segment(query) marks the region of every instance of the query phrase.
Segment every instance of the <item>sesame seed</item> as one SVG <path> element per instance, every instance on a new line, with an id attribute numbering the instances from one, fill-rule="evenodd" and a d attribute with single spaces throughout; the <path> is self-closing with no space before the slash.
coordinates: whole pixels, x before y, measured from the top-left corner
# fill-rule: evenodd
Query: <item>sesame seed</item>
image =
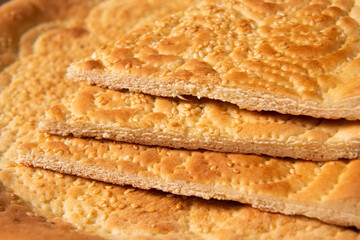
<path id="1" fill-rule="evenodd" d="M 96 188 L 98 189 L 94 189 L 93 192 L 92 190 L 93 194 L 97 194 L 101 192 L 100 189 Z"/>
<path id="2" fill-rule="evenodd" d="M 134 203 L 129 204 L 132 206 L 130 207 L 136 208 L 140 207 L 136 204 Z"/>
<path id="3" fill-rule="evenodd" d="M 126 195 L 131 192 L 136 191 L 133 189 L 128 189 L 124 191 L 124 195 Z"/>
<path id="4" fill-rule="evenodd" d="M 35 215 L 31 212 L 26 212 L 26 215 L 29 216 L 33 216 Z"/>
<path id="5" fill-rule="evenodd" d="M 63 174 L 57 173 L 54 175 L 59 178 L 63 178 L 65 176 L 61 175 Z"/>

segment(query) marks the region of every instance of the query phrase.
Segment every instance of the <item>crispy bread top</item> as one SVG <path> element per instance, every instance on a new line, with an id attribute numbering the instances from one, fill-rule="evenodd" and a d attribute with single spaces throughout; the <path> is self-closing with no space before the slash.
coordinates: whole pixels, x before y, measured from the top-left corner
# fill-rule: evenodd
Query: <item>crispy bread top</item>
<path id="1" fill-rule="evenodd" d="M 266 209 L 290 214 L 303 214 L 339 224 L 360 226 L 360 212 L 358 206 L 360 198 L 360 160 L 344 161 L 335 161 L 323 163 L 287 159 L 280 159 L 251 155 L 218 153 L 207 151 L 193 151 L 179 150 L 157 147 L 149 147 L 109 141 L 102 141 L 68 137 L 40 136 L 32 141 L 28 141 L 22 145 L 20 154 L 25 163 L 27 159 L 48 159 L 57 165 L 62 164 L 56 170 L 65 169 L 71 165 L 78 165 L 82 170 L 67 172 L 89 177 L 99 175 L 90 169 L 98 169 L 106 175 L 106 173 L 113 174 L 111 183 L 132 183 L 130 179 L 137 178 L 134 182 L 139 182 L 139 187 L 156 188 L 176 193 L 244 202 Z M 197 189 L 198 193 L 181 189 L 191 189 L 190 185 L 195 186 L 201 186 L 202 190 Z M 124 175 L 129 180 L 124 182 L 116 181 L 116 175 L 120 176 Z M 173 187 L 163 188 L 158 184 L 158 179 Z M 110 180 L 97 176 L 97 180 L 108 181 Z M 307 211 L 301 210 L 301 206 L 310 207 Z M 293 207 L 285 207 L 285 203 Z M 341 216 L 346 216 L 340 221 Z"/>
<path id="2" fill-rule="evenodd" d="M 63 227 L 66 217 L 58 212 L 57 218 L 52 213 L 59 205 L 42 205 L 38 203 L 39 197 L 30 198 L 31 192 L 45 185 L 53 189 L 54 185 L 48 184 L 55 175 L 47 179 L 36 179 L 22 184 L 21 189 L 14 187 L 9 183 L 20 178 L 30 169 L 23 167 L 18 167 L 15 162 L 17 158 L 15 144 L 21 137 L 33 135 L 39 118 L 51 106 L 58 103 L 61 97 L 73 94 L 78 87 L 77 84 L 64 82 L 66 68 L 70 63 L 86 56 L 106 42 L 110 40 L 109 36 L 120 37 L 124 32 L 114 35 L 115 30 L 108 27 L 113 20 L 121 25 L 112 24 L 113 27 L 124 27 L 125 31 L 135 25 L 150 21 L 170 13 L 186 8 L 192 1 L 173 1 L 166 3 L 155 1 L 138 0 L 134 1 L 105 1 L 71 0 L 67 1 L 27 0 L 18 0 L 1 5 L 0 10 L 0 84 L 0 161 L 1 182 L 7 190 L 1 195 L 0 220 L 1 238 L 12 239 L 28 239 L 34 236 L 38 238 L 57 239 L 62 236 L 71 239 L 99 239 L 96 232 L 85 232 L 93 236 L 74 233 L 69 226 Z M 22 200 L 15 206 L 5 205 L 3 195 L 17 196 Z M 129 9 L 137 9 L 137 15 L 129 15 Z M 77 231 L 82 231 L 83 221 L 76 226 Z M 32 217 L 33 214 L 38 214 L 47 218 Z M 51 223 L 55 219 L 60 225 Z M 124 232 L 124 238 L 131 235 Z M 118 14 L 106 14 L 113 11 Z M 106 17 L 99 18 L 103 13 Z M 9 195 L 8 190 L 15 194 Z M 71 209 L 68 214 L 74 214 Z"/>
<path id="3" fill-rule="evenodd" d="M 130 93 L 126 91 L 115 91 L 94 86 L 82 86 L 72 97 L 62 99 L 62 104 L 52 107 L 40 124 L 40 129 L 49 133 L 67 135 L 71 133 L 77 136 L 104 138 L 141 144 L 193 149 L 205 149 L 225 152 L 263 154 L 274 156 L 326 161 L 343 158 L 352 159 L 356 158 L 360 152 L 360 121 L 334 120 L 328 120 L 279 114 L 275 112 L 254 112 L 239 109 L 236 105 L 219 101 L 204 99 L 198 100 L 194 98 L 185 99 L 157 97 L 140 93 Z"/>
<path id="4" fill-rule="evenodd" d="M 216 238 L 241 238 L 248 235 L 250 240 L 255 236 L 260 239 L 283 238 L 299 239 L 319 237 L 319 238 L 358 239 L 358 232 L 350 229 L 336 227 L 303 217 L 292 217 L 261 212 L 250 207 L 230 202 L 205 201 L 191 198 L 187 200 L 180 197 L 167 197 L 159 192 L 135 190 L 64 175 L 38 169 L 34 169 L 17 165 L 17 145 L 22 141 L 30 141 L 37 138 L 36 126 L 41 115 L 54 104 L 58 104 L 60 98 L 69 96 L 75 92 L 78 86 L 64 82 L 64 69 L 69 63 L 83 57 L 101 45 L 100 34 L 111 35 L 104 27 L 100 33 L 89 29 L 89 24 L 95 29 L 94 24 L 108 24 L 109 18 L 98 18 L 102 11 L 117 12 L 111 17 L 128 18 L 125 6 L 132 8 L 141 8 L 146 1 L 130 1 L 122 1 L 125 5 L 118 4 L 117 1 L 107 1 L 99 5 L 90 7 L 86 11 L 91 10 L 84 21 L 60 21 L 40 23 L 21 36 L 20 43 L 25 43 L 19 48 L 21 55 L 17 55 L 18 61 L 0 73 L 0 80 L 6 80 L 0 98 L 0 125 L 1 129 L 0 142 L 0 178 L 5 187 L 18 195 L 35 212 L 45 217 L 47 221 L 58 220 L 72 223 L 78 231 L 83 231 L 89 234 L 117 238 L 120 234 L 123 239 L 154 239 L 185 238 L 182 231 L 188 231 L 187 239 L 201 239 L 208 231 Z M 31 229 L 18 238 L 25 238 L 40 229 L 31 224 Z M 66 8 L 66 5 L 61 5 L 56 11 L 69 11 L 74 8 Z M 80 7 L 70 15 L 74 17 L 86 8 Z M 123 21 L 125 25 L 129 21 Z M 134 233 L 141 236 L 133 236 Z"/>
<path id="5" fill-rule="evenodd" d="M 299 239 L 310 238 L 327 239 L 331 238 L 338 239 L 358 239 L 359 235 L 357 231 L 325 224 L 317 220 L 299 216 L 289 216 L 278 214 L 266 213 L 242 204 L 228 201 L 204 200 L 198 198 L 177 196 L 152 190 L 143 190 L 112 185 L 38 169 L 26 167 L 13 167 L 9 166 L 0 173 L 0 177 L 4 183 L 17 191 L 22 192 L 25 199 L 33 204 L 46 214 L 61 218 L 86 232 L 92 232 L 109 239 L 119 239 L 119 235 L 126 239 L 132 237 L 136 239 L 180 239 L 284 239 Z M 97 155 L 102 148 L 90 149 L 93 154 Z M 124 167 L 130 170 L 133 164 L 124 162 Z M 130 151 L 137 151 L 130 144 L 128 147 Z M 113 163 L 104 159 L 103 163 L 111 165 Z M 59 148 L 53 148 L 58 153 Z M 90 140 L 80 140 L 85 142 Z"/>
<path id="6" fill-rule="evenodd" d="M 0 223 L 1 239 L 21 240 L 32 239 L 45 240 L 49 239 L 58 240 L 64 239 L 75 240 L 101 240 L 102 238 L 95 236 L 85 235 L 74 231 L 70 224 L 66 224 L 63 222 L 46 222 L 44 218 L 35 215 L 29 207 L 16 195 L 5 190 L 5 189 L 0 182 Z"/>
<path id="7" fill-rule="evenodd" d="M 43 23 L 54 21 L 78 20 L 84 18 L 92 7 L 102 0 L 92 0 L 88 1 L 76 0 L 52 1 L 42 0 L 32 0 L 28 1 L 24 0 L 17 0 L 5 4 L 1 6 L 0 11 L 0 70 L 7 66 L 23 55 L 22 52 L 27 50 L 32 40 L 30 36 L 24 37 L 29 29 L 32 29 Z M 33 32 L 33 37 L 36 38 L 36 36 Z M 2 88 L 1 81 L 0 83 L 0 88 Z"/>
<path id="8" fill-rule="evenodd" d="M 230 0 L 217 3 L 207 1 L 186 11 L 169 16 L 150 26 L 136 30 L 114 43 L 99 49 L 91 56 L 71 65 L 68 71 L 68 77 L 74 80 L 84 80 L 90 83 L 117 89 L 126 88 L 151 94 L 165 96 L 191 95 L 216 99 L 234 103 L 243 108 L 251 110 L 271 110 L 283 113 L 309 115 L 314 117 L 360 119 L 360 60 L 359 56 L 360 44 L 359 7 L 352 1 L 321 2 L 297 1 L 269 3 L 264 1 Z"/>

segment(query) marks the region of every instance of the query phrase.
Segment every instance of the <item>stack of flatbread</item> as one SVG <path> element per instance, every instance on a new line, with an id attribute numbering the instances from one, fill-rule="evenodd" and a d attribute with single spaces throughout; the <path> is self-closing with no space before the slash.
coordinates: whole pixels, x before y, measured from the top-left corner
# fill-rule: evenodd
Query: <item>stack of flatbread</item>
<path id="1" fill-rule="evenodd" d="M 356 1 L 334 1 L 182 0 L 164 1 L 158 0 L 26 1 L 18 0 L 0 6 L 0 70 L 0 158 L 0 230 L 7 239 L 25 239 L 31 236 L 40 236 L 45 239 L 66 236 L 73 239 L 360 239 L 360 84 L 360 3 Z"/>

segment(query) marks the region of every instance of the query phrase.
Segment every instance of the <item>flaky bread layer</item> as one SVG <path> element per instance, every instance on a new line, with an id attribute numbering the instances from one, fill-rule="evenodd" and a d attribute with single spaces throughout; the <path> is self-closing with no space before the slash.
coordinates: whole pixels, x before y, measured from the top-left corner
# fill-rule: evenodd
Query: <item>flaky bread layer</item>
<path id="1" fill-rule="evenodd" d="M 124 127 L 114 124 L 103 125 L 88 121 L 79 123 L 78 122 L 66 123 L 42 121 L 39 125 L 40 130 L 47 133 L 64 136 L 72 135 L 76 137 L 93 137 L 99 139 L 109 139 L 124 142 L 134 143 L 152 146 L 162 146 L 174 148 L 182 148 L 195 150 L 200 149 L 204 149 L 222 152 L 235 153 L 255 154 L 259 155 L 264 154 L 275 157 L 289 157 L 299 159 L 314 161 L 326 161 L 339 160 L 339 158 L 354 159 L 358 157 L 358 149 L 360 149 L 360 143 L 356 141 L 345 145 L 341 143 L 337 144 L 322 144 L 318 142 L 304 143 L 300 144 L 297 142 L 282 142 L 271 140 L 255 140 L 223 138 L 212 135 L 206 136 L 199 135 L 181 134 L 164 129 L 148 128 L 134 128 Z"/>
<path id="2" fill-rule="evenodd" d="M 249 204 L 256 208 L 268 211 L 290 215 L 298 214 L 319 219 L 325 222 L 345 226 L 354 226 L 360 229 L 360 217 L 352 212 L 346 212 L 341 207 L 337 208 L 327 207 L 321 203 L 306 204 L 294 201 L 286 201 L 275 198 L 269 198 L 269 196 L 255 195 L 248 192 L 239 190 L 237 191 L 228 187 L 212 185 L 204 185 L 183 181 L 167 179 L 166 180 L 152 175 L 148 176 L 119 170 L 115 168 L 111 168 L 97 165 L 87 165 L 56 156 L 48 155 L 23 155 L 19 158 L 21 163 L 30 166 L 38 167 L 62 173 L 83 177 L 114 184 L 125 185 L 131 185 L 134 187 L 144 189 L 156 189 L 181 195 L 190 196 L 195 196 L 207 199 L 231 200 Z"/>
<path id="3" fill-rule="evenodd" d="M 141 77 L 124 74 L 114 74 L 107 72 L 103 72 L 84 70 L 80 71 L 70 66 L 67 70 L 67 78 L 80 82 L 84 81 L 89 84 L 111 89 L 118 90 L 127 89 L 133 92 L 141 92 L 157 96 L 172 97 L 187 95 L 191 95 L 200 98 L 205 98 L 216 99 L 235 104 L 240 108 L 254 111 L 275 111 L 283 114 L 302 115 L 311 116 L 317 118 L 339 119 L 344 118 L 348 120 L 360 120 L 360 96 L 356 96 L 342 101 L 335 102 L 328 106 L 323 106 L 316 101 L 299 101 L 299 99 L 287 97 L 276 96 L 266 91 L 255 91 L 250 88 L 244 88 L 238 89 L 212 84 L 207 85 L 194 83 L 190 84 L 180 79 L 166 81 L 148 77 Z"/>

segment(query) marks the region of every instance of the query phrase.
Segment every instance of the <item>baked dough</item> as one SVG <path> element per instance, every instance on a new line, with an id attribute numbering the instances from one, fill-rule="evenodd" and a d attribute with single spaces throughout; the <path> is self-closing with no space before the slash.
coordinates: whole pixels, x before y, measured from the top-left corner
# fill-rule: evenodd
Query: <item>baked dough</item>
<path id="1" fill-rule="evenodd" d="M 127 89 L 159 96 L 193 95 L 199 98 L 205 97 L 230 102 L 249 110 L 270 110 L 286 114 L 305 115 L 321 118 L 344 118 L 352 120 L 360 119 L 360 28 L 359 23 L 360 13 L 357 1 L 312 2 L 306 1 L 286 1 L 272 2 L 243 0 L 239 1 L 231 0 L 217 3 L 207 1 L 184 12 L 180 12 L 167 17 L 153 25 L 136 30 L 117 41 L 101 48 L 90 56 L 70 66 L 67 76 L 71 79 L 114 89 Z"/>
<path id="2" fill-rule="evenodd" d="M 309 160 L 327 161 L 341 159 L 356 159 L 360 151 L 360 121 L 334 120 L 328 120 L 279 114 L 275 112 L 253 112 L 246 110 L 241 110 L 235 105 L 213 100 L 179 99 L 158 97 L 125 91 L 115 91 L 92 86 L 83 86 L 73 96 L 63 99 L 62 103 L 51 108 L 46 114 L 39 126 L 41 130 L 51 134 L 66 135 L 72 134 L 78 137 L 91 137 L 102 138 L 148 145 L 153 145 L 191 149 L 204 149 L 224 152 L 241 153 L 264 154 L 271 156 L 297 158 Z"/>
<path id="3" fill-rule="evenodd" d="M 110 239 L 194 239 L 198 240 L 211 239 L 242 239 L 246 240 L 259 239 L 339 239 L 358 239 L 359 235 L 357 230 L 339 227 L 323 223 L 317 220 L 299 216 L 292 216 L 263 212 L 247 205 L 229 201 L 207 200 L 193 197 L 177 196 L 152 190 L 143 190 L 118 186 L 92 180 L 80 178 L 44 170 L 26 167 L 10 167 L 0 173 L 1 177 L 7 185 L 20 192 L 46 214 L 52 214 L 74 225 L 85 232 L 95 234 Z M 19 177 L 11 178 L 13 170 L 17 173 Z M 65 162 L 58 162 L 58 166 L 70 166 L 61 164 Z M 102 149 L 96 149 L 94 154 Z M 8 179 L 3 176 L 9 174 Z M 89 170 L 88 174 L 92 174 Z"/>
<path id="4" fill-rule="evenodd" d="M 123 143 L 75 138 L 64 138 L 53 136 L 45 137 L 41 135 L 25 143 L 19 148 L 19 159 L 24 164 L 49 169 L 60 172 L 122 185 L 129 184 L 135 187 L 146 189 L 153 188 L 181 195 L 202 197 L 206 199 L 213 198 L 224 200 L 231 200 L 249 204 L 260 209 L 292 215 L 302 215 L 345 226 L 355 226 L 360 230 L 360 210 L 358 206 L 360 198 L 360 159 L 349 161 L 335 161 L 323 163 L 279 159 L 252 155 L 218 153 L 206 151 L 196 151 L 174 150 L 166 148 L 141 146 Z"/>
<path id="5" fill-rule="evenodd" d="M 8 16 L 13 17 L 11 22 L 21 25 L 31 22 L 38 17 L 43 19 L 26 28 L 8 27 L 10 32 L 23 29 L 17 33 L 18 38 L 10 36 L 8 41 L 17 46 L 13 49 L 0 43 L 0 48 L 13 53 L 12 60 L 6 63 L 7 67 L 0 74 L 0 82 L 4 83 L 0 88 L 0 180 L 6 190 L 12 192 L 11 199 L 19 205 L 3 211 L 3 197 L 0 202 L 0 238 L 20 239 L 39 238 L 56 239 L 56 233 L 47 235 L 47 230 L 56 232 L 57 227 L 51 222 L 55 221 L 60 224 L 69 223 L 79 232 L 92 235 L 71 235 L 76 239 L 98 239 L 97 235 L 110 239 L 205 239 L 209 238 L 222 239 L 279 239 L 283 238 L 300 239 L 357 239 L 359 235 L 355 229 L 337 227 L 304 217 L 265 213 L 247 206 L 231 202 L 178 197 L 154 191 L 147 191 L 117 186 L 43 170 L 18 165 L 18 144 L 36 139 L 39 135 L 36 129 L 39 119 L 52 105 L 59 104 L 62 97 L 69 97 L 77 91 L 79 85 L 64 81 L 65 69 L 70 63 L 88 55 L 102 44 L 111 40 L 114 30 L 106 26 L 118 24 L 125 29 L 130 21 L 128 9 L 137 9 L 148 13 L 134 16 L 139 22 L 145 17 L 147 22 L 151 21 L 151 13 L 166 14 L 168 1 L 150 1 L 130 0 L 101 2 L 84 0 L 52 1 L 28 0 L 15 1 L 0 7 L 0 17 Z M 59 233 L 64 237 L 72 238 L 62 226 Z M 148 11 L 149 4 L 155 4 L 157 10 Z M 56 14 L 51 18 L 42 18 L 45 14 Z M 19 215 L 10 210 L 26 210 Z M 183 0 L 170 3 L 189 3 Z M 180 11 L 184 5 L 175 5 Z M 37 11 L 29 11 L 28 5 Z M 1 26 L 0 35 L 5 32 Z M 21 199 L 13 199 L 16 194 Z M 31 215 L 41 215 L 43 219 Z M 15 222 L 13 227 L 10 220 Z"/>

